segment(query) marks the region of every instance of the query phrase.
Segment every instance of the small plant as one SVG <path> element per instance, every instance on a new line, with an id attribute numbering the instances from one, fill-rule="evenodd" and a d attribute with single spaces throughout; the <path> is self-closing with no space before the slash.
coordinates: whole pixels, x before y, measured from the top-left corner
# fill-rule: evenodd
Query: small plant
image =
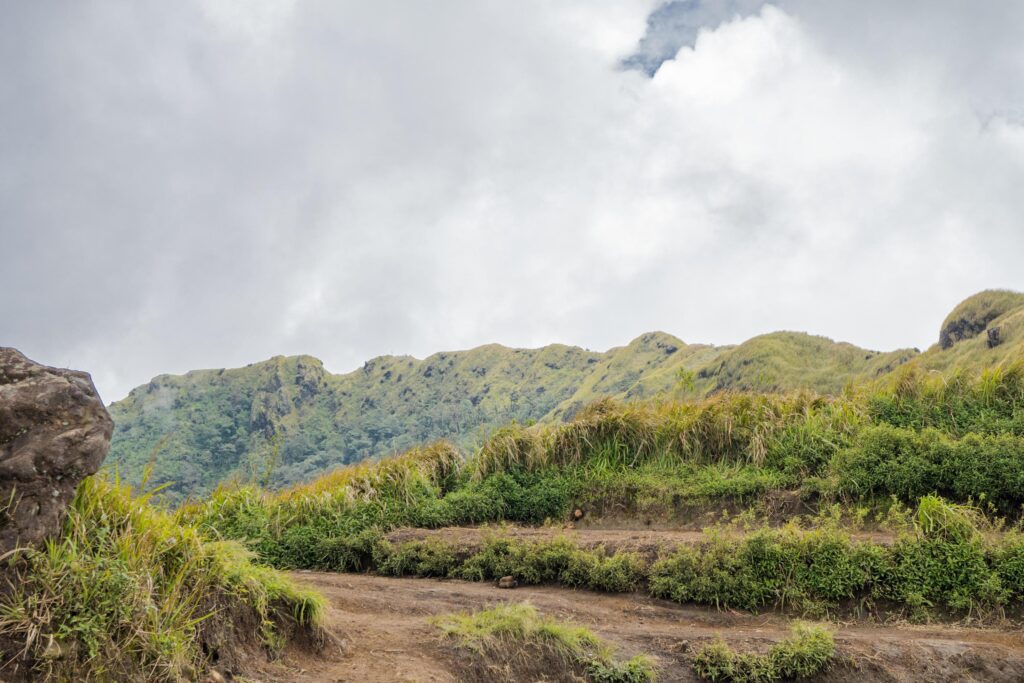
<path id="1" fill-rule="evenodd" d="M 552 653 L 568 666 L 575 668 L 594 683 L 645 683 L 656 681 L 655 669 L 646 656 L 638 656 L 628 660 L 618 660 L 613 656 L 612 648 L 586 628 L 557 621 L 540 615 L 534 607 L 525 603 L 507 603 L 473 613 L 452 614 L 435 618 L 433 622 L 443 633 L 445 637 L 455 640 L 458 645 L 483 658 L 495 656 L 518 646 L 537 646 Z"/>
<path id="2" fill-rule="evenodd" d="M 780 680 L 801 680 L 818 674 L 829 666 L 835 654 L 834 640 L 831 632 L 824 627 L 797 622 L 792 628 L 792 633 L 790 637 L 772 646 L 768 653 L 762 655 L 737 653 L 720 639 L 698 650 L 693 657 L 692 664 L 695 673 L 699 678 L 717 683 L 769 683 Z"/>

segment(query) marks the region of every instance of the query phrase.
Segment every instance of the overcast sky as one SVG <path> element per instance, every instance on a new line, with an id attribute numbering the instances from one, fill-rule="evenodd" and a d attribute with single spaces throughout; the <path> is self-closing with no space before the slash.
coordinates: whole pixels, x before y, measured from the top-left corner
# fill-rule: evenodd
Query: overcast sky
<path id="1" fill-rule="evenodd" d="M 383 353 L 419 355 L 494 342 L 523 347 L 562 341 L 602 350 L 658 328 L 690 342 L 733 343 L 775 329 L 805 330 L 881 350 L 934 343 L 942 317 L 962 298 L 982 288 L 1024 286 L 1024 1 L 682 0 L 670 4 L 641 0 L 362 2 L 250 0 L 51 1 L 4 3 L 0 46 L 0 345 L 13 345 L 38 361 L 89 370 L 108 402 L 159 373 L 245 364 L 279 354 L 313 353 L 338 373 Z"/>

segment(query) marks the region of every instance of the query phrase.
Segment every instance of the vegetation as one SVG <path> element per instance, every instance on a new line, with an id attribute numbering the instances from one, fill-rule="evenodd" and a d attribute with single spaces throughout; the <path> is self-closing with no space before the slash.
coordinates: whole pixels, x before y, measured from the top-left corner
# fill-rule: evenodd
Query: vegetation
<path id="1" fill-rule="evenodd" d="M 1024 294 L 1006 290 L 987 290 L 969 298 L 957 306 L 942 323 L 939 343 L 942 348 L 950 348 L 959 341 L 975 337 L 985 330 L 994 322 L 1010 313 L 1019 312 L 1024 305 Z"/>
<path id="2" fill-rule="evenodd" d="M 522 352 L 494 347 L 426 359 L 383 358 L 350 375 L 331 377 L 314 358 L 280 358 L 238 371 L 208 371 L 158 379 L 115 408 L 119 438 L 114 464 L 136 485 L 152 470 L 159 481 L 182 477 L 169 503 L 231 475 L 237 479 L 170 511 L 110 477 L 89 479 L 81 486 L 62 533 L 43 549 L 7 557 L 16 578 L 0 598 L 0 637 L 23 644 L 25 664 L 49 678 L 174 680 L 194 678 L 215 658 L 237 657 L 240 643 L 258 642 L 272 654 L 298 629 L 316 632 L 322 609 L 319 597 L 295 588 L 272 568 L 308 568 L 491 581 L 510 574 L 523 584 L 549 583 L 608 592 L 643 592 L 672 601 L 751 611 L 778 610 L 803 616 L 897 614 L 914 619 L 1021 617 L 1024 596 L 1024 362 L 1019 355 L 1024 309 L 1007 293 L 986 293 L 955 312 L 956 340 L 905 363 L 911 354 L 880 355 L 802 335 L 769 335 L 730 349 L 687 345 L 656 333 L 602 355 L 562 346 Z M 577 510 L 588 519 L 686 523 L 700 510 L 736 510 L 781 499 L 824 511 L 818 520 L 709 529 L 698 543 L 633 551 L 581 547 L 568 538 L 529 542 L 494 534 L 474 548 L 437 541 L 388 542 L 387 535 L 398 527 L 567 522 Z M 594 681 L 644 681 L 654 676 L 646 660 L 616 661 L 590 633 L 547 621 L 526 607 L 506 607 L 441 622 L 454 640 L 497 658 L 500 644 L 515 638 L 540 656 L 558 658 Z M 829 662 L 833 647 L 828 633 L 802 626 L 793 637 L 762 655 L 738 654 L 717 643 L 694 656 L 695 671 L 709 680 L 773 680 L 811 675 Z M 300 482 L 330 464 L 398 448 L 442 433 L 453 436 L 374 463 L 371 459 Z M 855 537 L 843 523 L 873 517 L 897 533 L 883 544 Z M 969 361 L 956 371 L 929 372 L 950 358 Z"/>
<path id="3" fill-rule="evenodd" d="M 947 380 L 907 369 L 879 387 L 848 390 L 838 397 L 792 394 L 717 394 L 701 400 L 625 404 L 605 399 L 594 403 L 566 424 L 509 425 L 495 431 L 471 458 L 463 459 L 453 445 L 442 442 L 385 461 L 342 469 L 313 482 L 274 493 L 250 486 L 220 488 L 208 501 L 183 507 L 179 514 L 212 538 L 239 539 L 271 565 L 490 580 L 509 574 L 526 584 L 552 582 L 607 591 L 647 590 L 653 595 L 678 601 L 750 610 L 779 609 L 810 615 L 865 609 L 895 610 L 917 618 L 956 614 L 992 614 L 1017 605 L 1024 596 L 1019 569 L 1021 544 L 1017 532 L 988 533 L 988 514 L 1018 519 L 1024 500 L 1021 420 L 1024 392 L 1022 365 Z M 773 492 L 786 492 L 820 508 L 832 503 L 881 512 L 896 504 L 917 507 L 920 517 L 891 546 L 858 541 L 836 524 L 755 529 L 743 535 L 712 533 L 700 544 L 665 550 L 658 558 L 577 548 L 568 539 L 526 543 L 496 536 L 471 551 L 434 542 L 387 543 L 383 535 L 399 526 L 436 527 L 506 521 L 534 524 L 567 519 L 577 506 L 594 518 L 611 515 L 677 521 L 702 505 L 749 504 Z M 949 534 L 958 519 L 970 533 Z"/>
<path id="4" fill-rule="evenodd" d="M 462 648 L 484 658 L 509 659 L 511 653 L 525 646 L 532 646 L 540 650 L 541 660 L 546 659 L 545 654 L 596 683 L 642 683 L 656 680 L 654 668 L 648 657 L 640 656 L 624 661 L 615 660 L 610 647 L 586 628 L 563 623 L 540 615 L 535 608 L 527 604 L 504 604 L 496 607 L 469 614 L 448 615 L 435 619 L 435 623 L 447 637 L 454 640 Z"/>
<path id="5" fill-rule="evenodd" d="M 1001 613 L 1007 606 L 1020 605 L 1024 591 L 1017 568 L 1021 562 L 1021 535 L 1013 533 L 988 541 L 960 509 L 932 496 L 921 500 L 915 532 L 901 536 L 891 545 L 855 541 L 841 530 L 820 529 L 802 534 L 792 529 L 763 529 L 737 540 L 717 536 L 697 547 L 682 546 L 656 562 L 650 569 L 649 589 L 652 595 L 682 602 L 758 611 L 775 608 L 816 616 L 841 608 L 857 611 L 874 608 L 894 609 L 919 620 L 943 614 L 978 615 Z"/>
<path id="6" fill-rule="evenodd" d="M 587 406 L 605 397 L 620 401 L 694 399 L 730 392 L 784 392 L 807 390 L 838 398 L 849 385 L 892 380 L 909 363 L 924 371 L 937 370 L 955 383 L 957 371 L 974 375 L 1024 357 L 1024 294 L 996 291 L 979 294 L 960 305 L 943 325 L 940 344 L 920 355 L 915 349 L 880 353 L 806 334 L 782 332 L 759 336 L 735 347 L 689 345 L 660 331 L 643 335 L 627 345 L 601 354 L 558 344 L 529 351 L 490 345 L 462 352 L 436 354 L 424 360 L 387 356 L 368 361 L 361 370 L 332 376 L 315 357 L 279 357 L 241 369 L 195 371 L 183 376 L 159 376 L 110 407 L 117 426 L 107 468 L 117 469 L 124 480 L 137 485 L 148 466 L 153 465 L 152 483 L 169 485 L 162 494 L 172 503 L 208 495 L 219 484 L 234 478 L 275 489 L 309 480 L 331 468 L 399 452 L 444 437 L 466 453 L 476 450 L 489 432 L 507 424 L 555 424 L 573 420 Z"/>
<path id="7" fill-rule="evenodd" d="M 100 478 L 89 478 L 80 485 L 61 534 L 40 550 L 23 549 L 11 569 L 16 577 L 0 599 L 0 636 L 22 645 L 25 664 L 45 680 L 137 680 L 160 681 L 196 680 L 215 657 L 228 662 L 240 647 L 259 642 L 272 654 L 281 648 L 294 630 L 317 631 L 323 608 L 319 596 L 298 588 L 274 570 L 251 563 L 251 553 L 234 541 L 207 541 L 192 527 L 148 504 L 147 496 L 132 497 L 128 487 Z"/>
<path id="8" fill-rule="evenodd" d="M 518 540 L 495 532 L 476 549 L 432 539 L 392 543 L 380 538 L 374 542 L 365 565 L 385 575 L 458 578 L 485 582 L 512 575 L 521 585 L 553 583 L 570 587 L 612 592 L 648 591 L 651 595 L 679 602 L 758 612 L 772 609 L 813 616 L 835 613 L 856 614 L 868 611 L 897 612 L 919 620 L 945 615 L 998 615 L 1024 601 L 1024 538 L 1016 532 L 994 534 L 977 509 L 947 503 L 936 496 L 922 498 L 911 525 L 890 544 L 856 540 L 836 523 L 827 521 L 809 530 L 792 523 L 780 529 L 762 526 L 741 534 L 732 529 L 708 531 L 701 543 L 662 548 L 655 557 L 634 552 L 610 552 L 601 546 L 586 550 L 567 537 L 550 540 Z"/>
<path id="9" fill-rule="evenodd" d="M 591 550 L 582 549 L 566 538 L 549 541 L 518 541 L 497 535 L 488 539 L 483 548 L 469 553 L 454 545 L 433 541 L 413 541 L 396 546 L 384 540 L 378 541 L 373 552 L 373 565 L 380 573 L 390 575 L 438 576 L 478 581 L 490 581 L 511 575 L 521 584 L 559 583 L 567 586 L 614 592 L 633 592 L 647 581 L 648 569 L 647 562 L 636 553 L 628 552 L 610 554 L 602 548 Z"/>
<path id="10" fill-rule="evenodd" d="M 814 676 L 827 668 L 835 654 L 834 642 L 831 632 L 820 626 L 798 623 L 793 626 L 791 637 L 775 645 L 765 654 L 738 654 L 720 639 L 700 649 L 693 657 L 692 664 L 695 672 L 699 678 L 714 682 L 753 683 L 769 683 L 780 680 L 801 680 Z"/>

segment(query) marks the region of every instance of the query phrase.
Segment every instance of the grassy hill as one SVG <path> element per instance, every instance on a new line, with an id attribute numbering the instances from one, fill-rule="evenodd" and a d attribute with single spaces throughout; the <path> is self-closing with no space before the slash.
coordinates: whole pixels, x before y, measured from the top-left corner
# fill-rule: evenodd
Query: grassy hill
<path id="1" fill-rule="evenodd" d="M 693 398 L 733 390 L 773 392 L 807 388 L 823 394 L 838 394 L 850 383 L 883 378 L 908 361 L 938 372 L 981 369 L 1024 357 L 1024 294 L 989 290 L 960 304 L 942 324 L 939 343 L 921 354 L 911 348 L 883 353 L 802 333 L 778 332 L 753 338 L 737 346 L 692 345 L 663 332 L 646 333 L 624 346 L 601 353 L 560 344 L 536 349 L 513 349 L 494 344 L 465 351 L 439 353 L 422 360 L 406 356 L 385 356 L 369 360 L 361 369 L 337 376 L 326 371 L 320 361 L 310 356 L 278 357 L 238 369 L 198 370 L 180 376 L 160 375 L 109 408 L 117 426 L 107 468 L 116 468 L 125 481 L 138 484 L 151 465 L 148 486 L 168 484 L 167 494 L 172 500 L 208 494 L 217 483 L 232 477 L 250 479 L 274 488 L 309 479 L 334 467 L 398 452 L 438 438 L 448 438 L 468 452 L 495 428 L 509 422 L 561 422 L 572 418 L 585 406 L 604 396 L 618 399 Z"/>

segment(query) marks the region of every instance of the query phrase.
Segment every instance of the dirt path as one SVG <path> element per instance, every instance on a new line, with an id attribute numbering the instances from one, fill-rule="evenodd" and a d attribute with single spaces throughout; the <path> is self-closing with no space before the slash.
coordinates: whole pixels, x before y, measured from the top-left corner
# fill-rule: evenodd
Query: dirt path
<path id="1" fill-rule="evenodd" d="M 754 616 L 679 605 L 638 595 L 611 595 L 553 587 L 524 587 L 505 592 L 487 584 L 445 580 L 388 578 L 373 575 L 296 572 L 293 578 L 322 592 L 329 601 L 328 628 L 341 641 L 321 655 L 290 652 L 279 663 L 254 673 L 258 679 L 269 681 L 384 683 L 402 681 L 456 681 L 458 651 L 440 640 L 428 618 L 440 614 L 481 609 L 504 601 L 528 601 L 545 614 L 585 625 L 615 645 L 624 657 L 644 652 L 656 657 L 663 681 L 694 681 L 685 654 L 719 634 L 739 650 L 763 650 L 787 635 L 790 621 L 777 615 Z M 838 666 L 819 681 L 1024 681 L 1024 635 L 1018 630 L 974 629 L 952 626 L 871 625 L 861 623 L 837 626 Z"/>

